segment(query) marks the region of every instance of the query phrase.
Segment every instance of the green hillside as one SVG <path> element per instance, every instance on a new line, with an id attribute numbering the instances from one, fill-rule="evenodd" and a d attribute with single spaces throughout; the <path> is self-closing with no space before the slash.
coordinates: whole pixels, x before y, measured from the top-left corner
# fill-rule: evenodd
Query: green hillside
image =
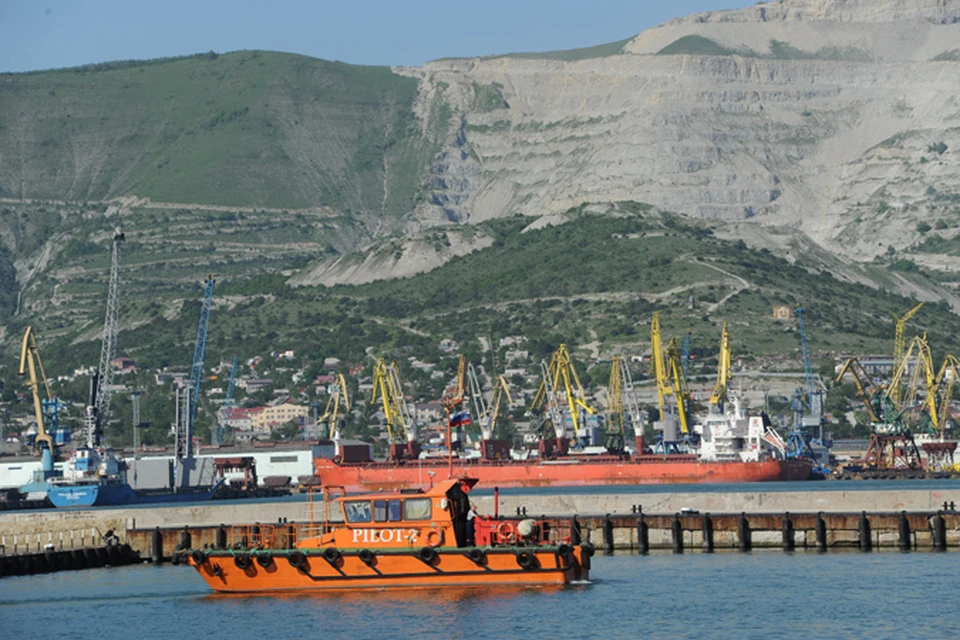
<path id="1" fill-rule="evenodd" d="M 396 75 L 387 67 L 357 66 L 288 54 L 255 51 L 141 62 L 114 63 L 45 72 L 1 75 L 0 131 L 0 197 L 88 201 L 132 194 L 155 201 L 288 208 L 330 206 L 344 212 L 401 215 L 412 208 L 418 177 L 436 149 L 424 138 L 412 110 L 417 80 Z"/>

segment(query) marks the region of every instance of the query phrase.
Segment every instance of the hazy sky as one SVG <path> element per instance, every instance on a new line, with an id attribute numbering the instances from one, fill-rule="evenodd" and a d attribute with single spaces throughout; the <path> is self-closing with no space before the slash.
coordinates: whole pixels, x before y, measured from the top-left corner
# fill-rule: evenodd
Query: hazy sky
<path id="1" fill-rule="evenodd" d="M 420 65 L 430 59 L 584 47 L 624 39 L 677 16 L 700 11 L 755 5 L 755 0 L 447 0 L 206 0 L 0 0 L 0 71 L 20 71 L 63 67 L 114 60 L 145 59 L 210 51 L 223 52 L 245 49 L 276 50 L 359 64 Z"/>

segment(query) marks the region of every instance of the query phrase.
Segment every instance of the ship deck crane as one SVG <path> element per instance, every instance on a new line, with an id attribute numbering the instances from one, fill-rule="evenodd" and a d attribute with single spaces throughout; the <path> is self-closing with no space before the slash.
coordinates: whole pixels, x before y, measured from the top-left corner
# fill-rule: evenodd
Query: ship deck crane
<path id="1" fill-rule="evenodd" d="M 417 458 L 419 454 L 415 421 L 404 399 L 399 376 L 395 364 L 387 365 L 381 357 L 374 367 L 372 405 L 380 401 L 390 447 L 390 458 L 396 460 L 407 458 Z"/>
<path id="2" fill-rule="evenodd" d="M 586 403 L 584 391 L 577 374 L 566 344 L 561 344 L 546 367 L 542 366 L 544 377 L 531 405 L 531 411 L 535 412 L 542 411 L 545 406 L 549 409 L 554 420 L 554 429 L 556 436 L 556 446 L 563 450 L 566 444 L 559 444 L 566 439 L 566 430 L 562 415 L 558 421 L 557 415 L 562 413 L 560 407 L 565 400 L 575 437 L 582 437 L 584 426 L 581 411 L 593 416 L 597 411 Z"/>
<path id="3" fill-rule="evenodd" d="M 55 421 L 58 403 L 52 394 L 43 367 L 38 345 L 32 327 L 28 326 L 23 337 L 18 375 L 27 377 L 27 385 L 31 391 L 37 425 L 37 434 L 34 444 L 34 449 L 38 455 L 44 456 L 44 450 L 49 451 L 51 457 L 55 452 L 53 436 L 46 429 L 45 418 L 52 410 Z M 40 389 L 41 381 L 46 393 L 46 398 L 41 397 Z"/>
<path id="4" fill-rule="evenodd" d="M 350 404 L 345 377 L 342 373 L 338 373 L 335 381 L 331 386 L 331 392 L 326 405 L 324 413 L 319 419 L 327 425 L 320 437 L 325 439 L 331 437 L 336 442 L 340 442 L 343 437 L 341 412 L 350 412 Z"/>

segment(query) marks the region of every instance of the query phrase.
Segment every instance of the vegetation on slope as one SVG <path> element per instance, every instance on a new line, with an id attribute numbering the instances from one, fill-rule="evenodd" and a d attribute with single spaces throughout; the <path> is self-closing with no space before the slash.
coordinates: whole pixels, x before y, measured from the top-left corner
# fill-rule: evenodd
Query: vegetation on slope
<path id="1" fill-rule="evenodd" d="M 247 51 L 157 61 L 114 63 L 32 74 L 3 74 L 4 100 L 0 109 L 0 146 L 8 151 L 0 157 L 0 197 L 94 200 L 132 194 L 157 201 L 290 208 L 329 206 L 347 214 L 371 212 L 399 215 L 412 209 L 419 175 L 436 150 L 424 137 L 412 109 L 417 83 L 384 67 L 358 66 L 281 53 Z"/>

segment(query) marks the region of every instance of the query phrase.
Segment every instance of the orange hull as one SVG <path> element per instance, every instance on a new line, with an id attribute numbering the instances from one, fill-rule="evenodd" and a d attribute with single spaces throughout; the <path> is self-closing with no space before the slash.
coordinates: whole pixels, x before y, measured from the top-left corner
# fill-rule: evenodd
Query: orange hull
<path id="1" fill-rule="evenodd" d="M 655 456 L 647 455 L 624 460 L 616 458 L 572 458 L 553 461 L 519 462 L 515 461 L 499 462 L 454 460 L 453 476 L 477 478 L 485 485 L 503 488 L 557 486 L 585 486 L 690 483 L 720 483 L 806 480 L 810 476 L 811 462 L 802 459 L 770 460 L 759 462 L 701 462 L 694 456 Z M 342 464 L 326 458 L 316 458 L 314 462 L 315 472 L 324 486 L 343 486 L 349 491 L 399 490 L 423 486 L 434 478 L 445 478 L 448 474 L 449 462 L 438 460 L 405 462 L 400 464 L 375 462 L 370 463 Z"/>
<path id="2" fill-rule="evenodd" d="M 497 548 L 484 549 L 482 559 L 472 560 L 463 549 L 438 548 L 432 561 L 423 560 L 412 550 L 345 551 L 332 561 L 325 560 L 320 550 L 304 550 L 305 562 L 290 561 L 290 551 L 255 551 L 247 555 L 228 550 L 191 554 L 188 560 L 214 591 L 230 593 L 405 588 L 463 587 L 509 585 L 514 586 L 561 585 L 571 581 L 589 579 L 589 557 L 584 568 L 582 561 L 583 549 L 574 547 L 566 559 L 554 548 Z"/>

